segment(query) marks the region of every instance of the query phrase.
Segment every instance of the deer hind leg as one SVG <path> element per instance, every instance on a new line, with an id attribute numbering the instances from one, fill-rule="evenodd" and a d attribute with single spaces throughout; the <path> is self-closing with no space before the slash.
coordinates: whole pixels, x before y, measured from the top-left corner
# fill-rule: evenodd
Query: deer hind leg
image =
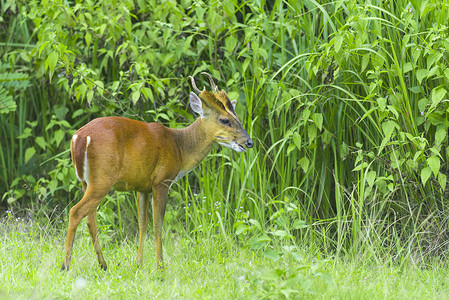
<path id="1" fill-rule="evenodd" d="M 94 185 L 89 185 L 82 199 L 70 210 L 67 237 L 65 248 L 65 257 L 61 266 L 61 270 L 69 270 L 72 251 L 76 230 L 81 220 L 88 215 L 92 213 L 96 216 L 96 210 L 98 206 L 105 196 L 109 190 L 109 188 L 97 189 L 92 186 Z M 101 266 L 105 269 L 106 265 L 105 263 Z M 96 228 L 96 220 L 95 222 L 95 230 Z M 102 254 L 98 259 L 102 258 Z M 90 221 L 92 221 L 90 217 Z M 94 246 L 95 248 L 95 241 Z"/>
<path id="2" fill-rule="evenodd" d="M 139 245 L 137 257 L 137 264 L 141 266 L 143 259 L 143 253 L 145 237 L 148 226 L 149 220 L 148 222 L 149 199 L 149 193 L 139 193 L 138 191 L 137 196 L 138 221 L 139 225 Z"/>
<path id="3" fill-rule="evenodd" d="M 92 239 L 93 245 L 97 255 L 97 258 L 101 268 L 106 271 L 107 269 L 107 265 L 103 257 L 100 246 L 98 241 L 97 228 L 97 222 L 96 218 L 97 212 L 95 208 L 94 210 L 90 212 L 87 216 L 87 224 L 90 235 Z"/>

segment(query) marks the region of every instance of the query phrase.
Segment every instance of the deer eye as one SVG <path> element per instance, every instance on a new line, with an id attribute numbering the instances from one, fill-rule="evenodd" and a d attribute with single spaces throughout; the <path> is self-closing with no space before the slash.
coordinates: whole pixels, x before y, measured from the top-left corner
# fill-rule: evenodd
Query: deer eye
<path id="1" fill-rule="evenodd" d="M 230 123 L 229 119 L 220 119 L 221 124 L 231 127 L 231 123 Z"/>

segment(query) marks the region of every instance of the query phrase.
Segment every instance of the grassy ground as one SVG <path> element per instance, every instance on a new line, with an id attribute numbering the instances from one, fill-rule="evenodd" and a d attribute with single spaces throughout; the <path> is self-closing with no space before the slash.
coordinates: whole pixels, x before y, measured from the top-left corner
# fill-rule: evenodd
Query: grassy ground
<path id="1" fill-rule="evenodd" d="M 59 268 L 62 260 L 65 232 L 49 224 L 45 225 L 8 217 L 0 223 L 0 299 L 55 299 L 72 298 L 117 299 L 137 297 L 167 299 L 249 299 L 269 298 L 346 299 L 440 299 L 449 297 L 449 289 L 446 283 L 449 267 L 437 261 L 425 266 L 416 266 L 409 262 L 392 262 L 388 258 L 376 263 L 357 258 L 340 257 L 324 257 L 318 252 L 299 247 L 275 246 L 281 256 L 263 254 L 245 247 L 238 247 L 235 242 L 225 242 L 222 235 L 205 238 L 193 238 L 185 234 L 166 232 L 164 244 L 167 267 L 163 273 L 155 270 L 155 251 L 151 233 L 147 239 L 144 266 L 136 267 L 135 260 L 137 245 L 134 238 L 127 238 L 121 241 L 106 243 L 104 253 L 109 269 L 105 272 L 99 269 L 84 223 L 79 228 L 72 260 L 72 269 L 68 272 L 61 272 Z"/>

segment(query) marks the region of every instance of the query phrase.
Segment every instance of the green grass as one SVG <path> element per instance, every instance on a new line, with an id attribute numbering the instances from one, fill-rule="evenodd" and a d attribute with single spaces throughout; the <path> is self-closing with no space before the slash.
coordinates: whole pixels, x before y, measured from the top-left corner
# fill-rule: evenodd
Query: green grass
<path id="1" fill-rule="evenodd" d="M 144 264 L 138 268 L 135 262 L 137 248 L 136 239 L 129 237 L 119 241 L 106 243 L 103 252 L 108 263 L 108 271 L 99 269 L 85 225 L 80 225 L 75 243 L 71 269 L 67 272 L 60 272 L 66 230 L 58 226 L 9 217 L 2 220 L 0 242 L 0 299 L 77 299 L 81 298 L 100 299 L 144 298 L 175 299 L 260 299 L 264 298 L 353 299 L 441 299 L 449 296 L 449 288 L 445 283 L 449 269 L 445 264 L 435 261 L 427 265 L 416 266 L 410 261 L 405 262 L 385 260 L 380 263 L 365 260 L 329 257 L 301 246 L 286 247 L 280 243 L 273 245 L 272 249 L 282 249 L 280 258 L 271 258 L 267 255 L 238 245 L 232 236 L 227 236 L 230 247 L 221 234 L 207 237 L 200 237 L 185 233 L 167 231 L 164 235 L 164 247 L 167 267 L 163 273 L 155 269 L 155 251 L 151 233 L 147 238 Z"/>

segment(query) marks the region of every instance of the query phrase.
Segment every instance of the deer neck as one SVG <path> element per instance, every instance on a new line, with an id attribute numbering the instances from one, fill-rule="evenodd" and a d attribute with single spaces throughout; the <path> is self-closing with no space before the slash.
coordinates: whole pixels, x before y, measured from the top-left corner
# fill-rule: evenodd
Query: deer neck
<path id="1" fill-rule="evenodd" d="M 177 142 L 180 149 L 181 150 L 182 164 L 181 170 L 187 172 L 188 172 L 197 166 L 207 155 L 211 151 L 213 147 L 213 137 L 209 136 L 206 132 L 201 118 L 199 118 L 186 128 L 180 129 L 176 129 L 174 130 Z"/>

